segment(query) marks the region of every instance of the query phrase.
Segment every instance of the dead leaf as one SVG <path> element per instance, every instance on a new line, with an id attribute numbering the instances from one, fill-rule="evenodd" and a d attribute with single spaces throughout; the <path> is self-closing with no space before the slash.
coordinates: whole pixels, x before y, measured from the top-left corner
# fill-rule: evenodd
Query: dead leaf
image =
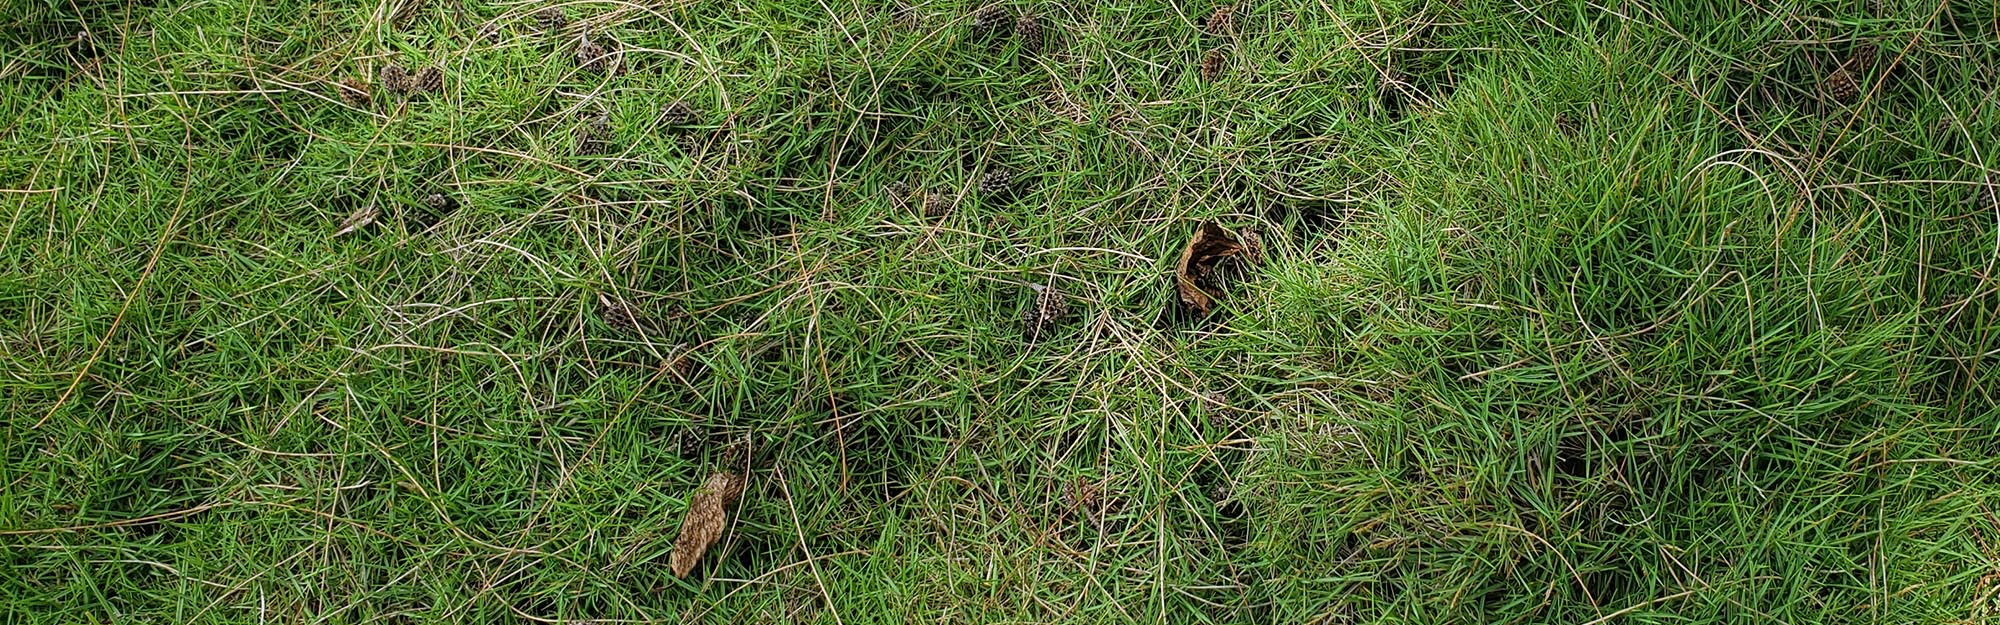
<path id="1" fill-rule="evenodd" d="M 375 203 L 371 202 L 357 209 L 347 217 L 332 236 L 337 237 L 347 235 L 374 223 L 380 214 L 380 209 Z"/>
<path id="2" fill-rule="evenodd" d="M 685 578 L 690 574 L 708 547 L 720 539 L 727 524 L 727 513 L 743 492 L 745 483 L 740 476 L 728 471 L 711 475 L 692 499 L 670 558 L 670 567 L 677 577 Z"/>
<path id="3" fill-rule="evenodd" d="M 1186 246 L 1176 267 L 1176 290 L 1183 305 L 1197 314 L 1206 315 L 1213 310 L 1215 303 L 1222 295 L 1221 290 L 1213 285 L 1212 275 L 1216 266 L 1222 259 L 1242 253 L 1245 248 L 1224 229 L 1212 223 L 1205 222 Z"/>

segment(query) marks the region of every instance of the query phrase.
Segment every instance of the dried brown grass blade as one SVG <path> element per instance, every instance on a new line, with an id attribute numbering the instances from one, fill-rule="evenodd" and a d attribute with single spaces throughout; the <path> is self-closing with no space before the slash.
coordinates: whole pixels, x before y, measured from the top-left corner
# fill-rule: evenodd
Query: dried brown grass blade
<path id="1" fill-rule="evenodd" d="M 343 236 L 354 232 L 375 222 L 380 214 L 380 209 L 375 203 L 371 202 L 355 210 L 347 217 L 333 235 L 335 237 Z"/>

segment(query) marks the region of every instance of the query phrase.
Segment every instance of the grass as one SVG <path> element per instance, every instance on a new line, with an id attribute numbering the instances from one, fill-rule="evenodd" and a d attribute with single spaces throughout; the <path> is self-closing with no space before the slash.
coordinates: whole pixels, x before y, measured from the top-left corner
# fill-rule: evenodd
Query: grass
<path id="1" fill-rule="evenodd" d="M 0 613 L 7 622 L 1276 622 L 1349 623 L 1985 622 L 2000 613 L 2000 372 L 2000 191 L 2000 3 L 1856 2 L 1266 2 L 1241 4 L 1228 35 L 1201 32 L 1215 4 L 1015 2 L 1048 33 L 1040 51 L 972 25 L 976 4 L 383 2 L 10 0 L 0 33 Z M 1169 273 L 1202 220 L 1263 235 L 1268 262 L 1240 267 L 1215 318 L 1179 314 Z M 690 494 L 714 470 L 750 477 L 727 537 L 686 580 L 665 565 Z M 1031 341 L 1020 328 L 1036 284 L 1056 287 L 1072 314 Z M 373 85 L 386 65 L 442 68 L 440 91 L 401 95 Z M 576 41 L 586 33 L 617 58 L 609 73 L 579 68 Z M 369 104 L 343 100 L 346 79 L 372 85 Z M 349 216 L 372 211 L 373 223 L 334 237 Z M 978 183 L 999 170 L 1015 183 L 993 194 Z M 1197 70 L 1213 49 L 1225 60 L 1214 80 Z"/>

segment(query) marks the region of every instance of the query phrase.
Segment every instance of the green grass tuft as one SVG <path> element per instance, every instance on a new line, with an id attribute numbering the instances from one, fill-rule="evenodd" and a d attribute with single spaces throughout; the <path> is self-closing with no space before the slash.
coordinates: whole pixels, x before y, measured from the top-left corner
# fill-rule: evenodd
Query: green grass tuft
<path id="1" fill-rule="evenodd" d="M 0 16 L 0 618 L 12 622 L 501 622 L 1980 623 L 2000 615 L 2000 372 L 2000 97 L 2000 6 L 1990 2 L 1277 2 L 1236 4 L 1229 31 L 1204 30 L 1219 3 L 1001 3 L 981 30 L 981 3 L 368 3 L 265 0 L 51 3 L 16 0 Z M 1262 234 L 1269 262 L 1231 271 L 1222 313 L 1203 321 L 1179 312 L 1170 272 L 1202 221 Z M 750 482 L 727 536 L 687 580 L 665 566 L 690 495 L 713 471 L 736 469 Z M 381 85 L 388 67 L 441 69 L 436 91 Z M 1041 285 L 1061 292 L 1068 315 L 1024 328 Z M 609 56 L 581 68 L 577 48 L 586 37 Z M 369 224 L 335 237 L 350 215 L 374 213 Z"/>

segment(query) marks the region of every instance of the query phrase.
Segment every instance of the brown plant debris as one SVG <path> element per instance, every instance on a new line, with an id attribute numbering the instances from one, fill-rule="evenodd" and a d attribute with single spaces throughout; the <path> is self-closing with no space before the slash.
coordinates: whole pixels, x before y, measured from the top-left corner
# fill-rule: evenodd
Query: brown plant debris
<path id="1" fill-rule="evenodd" d="M 581 156 L 602 154 L 607 151 L 610 132 L 610 121 L 608 113 L 601 113 L 594 117 L 578 130 L 576 140 L 575 154 Z"/>
<path id="2" fill-rule="evenodd" d="M 1010 190 L 1014 181 L 1013 173 L 1005 168 L 996 167 L 988 170 L 981 178 L 978 184 L 978 188 L 981 193 L 991 195 L 1000 194 Z"/>
<path id="3" fill-rule="evenodd" d="M 1066 298 L 1052 284 L 1048 286 L 1038 285 L 1030 285 L 1035 294 L 1034 300 L 1022 316 L 1025 337 L 1030 341 L 1037 340 L 1061 321 L 1069 312 Z"/>
<path id="4" fill-rule="evenodd" d="M 1870 47 L 1864 47 L 1856 51 L 1831 72 L 1822 83 L 1821 88 L 1830 99 L 1843 104 L 1854 102 L 1861 94 L 1864 87 L 1862 83 L 1865 75 L 1874 61 L 1874 50 Z"/>
<path id="5" fill-rule="evenodd" d="M 1212 81 L 1221 75 L 1225 68 L 1226 62 L 1226 56 L 1222 49 L 1211 49 L 1205 55 L 1200 65 L 1199 71 L 1203 80 Z"/>
<path id="6" fill-rule="evenodd" d="M 920 25 L 921 19 L 914 5 L 904 2 L 899 2 L 891 9 L 891 22 L 899 27 L 911 28 Z"/>
<path id="7" fill-rule="evenodd" d="M 1031 53 L 1039 51 L 1045 43 L 1045 33 L 1039 17 L 1031 13 L 1024 13 L 1015 20 L 1014 27 L 1014 33 L 1023 50 Z"/>
<path id="8" fill-rule="evenodd" d="M 380 215 L 380 208 L 372 201 L 356 209 L 345 219 L 341 223 L 332 236 L 338 237 L 353 233 L 374 223 Z"/>
<path id="9" fill-rule="evenodd" d="M 919 194 L 908 182 L 898 181 L 884 189 L 885 198 L 893 206 L 899 209 L 904 208 L 915 202 L 920 201 Z"/>
<path id="10" fill-rule="evenodd" d="M 78 59 L 93 60 L 100 55 L 94 39 L 87 30 L 80 30 L 75 33 L 66 49 L 69 54 Z"/>
<path id="11" fill-rule="evenodd" d="M 1185 247 L 1176 266 L 1176 290 L 1181 303 L 1189 310 L 1200 315 L 1212 313 L 1216 302 L 1224 295 L 1216 285 L 1214 274 L 1217 266 L 1223 259 L 1243 253 L 1245 247 L 1224 229 L 1211 222 L 1205 222 Z"/>
<path id="12" fill-rule="evenodd" d="M 976 30 L 988 35 L 1000 33 L 1002 29 L 1009 25 L 1010 19 L 1009 13 L 1005 7 L 998 5 L 988 5 L 978 9 L 974 15 L 973 25 Z"/>
<path id="13" fill-rule="evenodd" d="M 727 524 L 727 516 L 730 509 L 741 495 L 745 485 L 741 477 L 731 472 L 721 472 L 710 476 L 692 498 L 673 550 L 670 555 L 670 567 L 677 577 L 686 578 L 709 547 L 720 539 Z"/>
<path id="14" fill-rule="evenodd" d="M 1099 506 L 1103 493 L 1103 486 L 1098 482 L 1082 477 L 1075 477 L 1065 485 L 1061 498 L 1064 506 L 1072 512 L 1095 513 Z"/>
<path id="15" fill-rule="evenodd" d="M 677 100 L 662 107 L 661 118 L 662 124 L 669 126 L 683 126 L 692 122 L 695 117 L 695 111 L 692 105 L 684 100 Z"/>
<path id="16" fill-rule="evenodd" d="M 1235 5 L 1224 5 L 1217 7 L 1214 11 L 1206 20 L 1203 26 L 1204 31 L 1211 35 L 1223 36 L 1233 32 Z"/>
<path id="17" fill-rule="evenodd" d="M 600 314 L 606 323 L 616 329 L 629 332 L 642 330 L 641 317 L 638 313 L 636 308 L 628 302 L 608 292 L 598 292 L 598 299 Z"/>
<path id="18" fill-rule="evenodd" d="M 436 66 L 427 66 L 418 71 L 411 79 L 411 91 L 418 93 L 436 93 L 441 91 L 443 85 L 442 70 Z"/>
<path id="19" fill-rule="evenodd" d="M 1266 249 L 1260 231 L 1252 228 L 1241 233 L 1241 242 L 1243 249 L 1243 258 L 1250 265 L 1262 265 L 1266 258 Z"/>
<path id="20" fill-rule="evenodd" d="M 614 52 L 610 48 L 596 42 L 587 33 L 580 36 L 575 56 L 577 64 L 581 70 L 602 74 L 611 73 L 615 68 L 616 60 Z"/>
<path id="21" fill-rule="evenodd" d="M 350 105 L 359 108 L 368 108 L 372 103 L 372 98 L 367 84 L 362 80 L 355 78 L 346 78 L 337 83 L 337 90 L 342 99 Z"/>
<path id="22" fill-rule="evenodd" d="M 1975 622 L 1984 623 L 1996 616 L 2000 616 L 2000 571 L 1983 575 L 1976 583 L 1975 600 L 1971 608 L 1971 619 L 1967 622 Z"/>
<path id="23" fill-rule="evenodd" d="M 950 214 L 953 204 L 950 197 L 944 193 L 926 193 L 923 202 L 923 215 L 928 218 L 938 218 Z"/>
<path id="24" fill-rule="evenodd" d="M 414 85 L 412 77 L 405 68 L 395 64 L 390 64 L 383 68 L 380 73 L 378 82 L 383 89 L 390 93 L 403 93 L 409 91 Z"/>
<path id="25" fill-rule="evenodd" d="M 1860 88 L 1858 82 L 1845 65 L 1836 69 L 1827 77 L 1822 86 L 1828 96 L 1835 101 L 1843 103 L 1851 102 L 1858 96 Z"/>
<path id="26" fill-rule="evenodd" d="M 718 462 L 721 467 L 737 471 L 745 471 L 749 470 L 753 447 L 748 435 L 729 437 L 720 452 Z M 685 356 L 688 350 L 678 350 Z"/>
<path id="27" fill-rule="evenodd" d="M 549 31 L 559 31 L 567 27 L 569 23 L 568 17 L 560 7 L 548 7 L 535 14 L 543 29 Z"/>

